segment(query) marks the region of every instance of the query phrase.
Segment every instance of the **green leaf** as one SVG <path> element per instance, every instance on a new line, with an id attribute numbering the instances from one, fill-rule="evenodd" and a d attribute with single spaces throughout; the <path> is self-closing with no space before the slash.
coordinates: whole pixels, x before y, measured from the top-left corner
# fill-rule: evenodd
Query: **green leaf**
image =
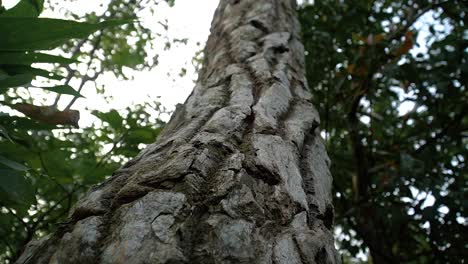
<path id="1" fill-rule="evenodd" d="M 126 140 L 132 143 L 143 143 L 148 144 L 153 143 L 156 137 L 154 129 L 148 128 L 135 128 L 133 129 L 128 131 L 128 135 L 126 136 Z"/>
<path id="2" fill-rule="evenodd" d="M 85 38 L 90 34 L 98 30 L 108 27 L 116 26 L 132 22 L 128 20 L 119 20 L 107 21 L 96 24 L 86 23 L 56 19 L 42 18 L 10 18 L 0 17 L 0 31 L 2 34 L 2 38 L 0 38 L 0 51 L 42 50 L 52 49 L 74 38 Z"/>
<path id="3" fill-rule="evenodd" d="M 1 116 L 0 114 L 0 124 L 2 124 L 5 126 L 11 126 L 15 129 L 20 130 L 18 131 L 31 130 L 35 130 L 40 131 L 57 129 L 58 127 L 55 125 L 51 125 L 40 122 L 35 121 L 28 118 L 16 116 Z"/>
<path id="4" fill-rule="evenodd" d="M 175 3 L 175 0 L 166 0 L 166 1 L 170 7 L 173 7 Z"/>
<path id="5" fill-rule="evenodd" d="M 76 60 L 48 54 L 40 53 L 15 52 L 0 52 L 0 64 L 12 64 L 29 65 L 32 63 L 58 63 L 63 65 L 73 63 L 78 61 Z"/>
<path id="6" fill-rule="evenodd" d="M 4 205 L 13 207 L 19 209 L 27 209 L 30 205 L 36 201 L 34 189 L 27 179 L 25 177 L 24 173 L 15 170 L 7 169 L 0 169 L 0 199 Z"/>
<path id="7" fill-rule="evenodd" d="M 0 135 L 1 135 L 7 139 L 11 142 L 13 142 L 13 141 L 9 135 L 9 134 L 5 127 L 4 127 L 0 125 Z"/>
<path id="8" fill-rule="evenodd" d="M 43 6 L 43 0 L 21 0 L 19 3 L 12 8 L 7 10 L 0 15 L 0 17 L 38 17 L 41 12 L 42 12 Z"/>
<path id="9" fill-rule="evenodd" d="M 60 80 L 64 78 L 65 77 L 50 72 L 46 70 L 32 67 L 24 65 L 1 65 L 2 69 L 7 73 L 12 76 L 22 74 L 30 74 L 36 76 L 41 76 L 47 78 L 56 80 Z"/>
<path id="10" fill-rule="evenodd" d="M 0 80 L 0 94 L 6 92 L 9 88 L 14 87 L 25 86 L 29 84 L 33 80 L 35 76 L 31 74 L 17 74 L 19 75 L 9 76 L 5 78 L 1 79 Z"/>
<path id="11" fill-rule="evenodd" d="M 120 115 L 116 110 L 112 110 L 106 113 L 97 111 L 93 111 L 92 114 L 94 115 L 103 121 L 104 121 L 110 124 L 112 128 L 119 129 L 122 127 L 123 119 Z"/>
<path id="12" fill-rule="evenodd" d="M 42 13 L 44 4 L 44 0 L 28 0 L 34 4 L 39 12 L 39 14 Z"/>
<path id="13" fill-rule="evenodd" d="M 0 156 L 0 164 L 2 164 L 12 169 L 20 171 L 25 171 L 29 170 L 29 168 L 21 164 L 14 161 L 8 159 L 2 156 Z"/>
<path id="14" fill-rule="evenodd" d="M 0 80 L 2 80 L 10 76 L 1 68 L 0 69 Z"/>
<path id="15" fill-rule="evenodd" d="M 50 91 L 61 94 L 65 94 L 72 95 L 78 97 L 83 97 L 84 99 L 84 96 L 70 86 L 68 85 L 57 85 L 59 86 L 49 87 L 31 87 L 34 88 L 38 88 Z"/>
<path id="16" fill-rule="evenodd" d="M 70 155 L 68 151 L 64 149 L 55 148 L 51 148 L 46 152 L 42 152 L 43 164 L 44 168 L 47 168 L 48 174 L 49 177 L 55 179 L 63 184 L 68 184 L 73 183 L 74 179 L 73 176 L 77 172 L 75 171 L 76 167 L 82 167 L 77 171 L 85 171 L 85 168 L 95 167 L 95 163 L 91 164 L 79 164 L 82 159 L 78 158 L 72 162 L 67 159 Z"/>
<path id="17" fill-rule="evenodd" d="M 414 176 L 422 174 L 424 171 L 424 163 L 421 161 L 412 157 L 412 156 L 406 153 L 400 153 L 400 169 L 401 175 L 406 176 L 410 176 L 414 177 Z"/>

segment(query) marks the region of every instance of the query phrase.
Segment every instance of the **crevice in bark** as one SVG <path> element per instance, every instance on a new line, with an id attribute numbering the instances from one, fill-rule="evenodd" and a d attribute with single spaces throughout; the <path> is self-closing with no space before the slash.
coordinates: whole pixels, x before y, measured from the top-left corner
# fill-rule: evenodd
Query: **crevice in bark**
<path id="1" fill-rule="evenodd" d="M 72 215 L 70 223 L 74 223 L 83 219 L 94 216 L 101 216 L 105 214 L 105 211 L 101 211 L 95 210 L 97 211 L 87 210 L 75 210 Z"/>
<path id="2" fill-rule="evenodd" d="M 266 183 L 270 185 L 276 185 L 280 183 L 281 182 L 281 178 L 277 173 L 273 172 L 270 170 L 261 165 L 257 164 L 255 164 L 255 162 L 251 160 L 246 160 L 244 164 L 244 167 L 249 175 Z"/>
<path id="3" fill-rule="evenodd" d="M 293 237 L 293 241 L 295 246 L 295 248 L 299 255 L 302 263 L 309 263 L 308 258 L 307 260 L 307 255 L 302 251 L 297 238 L 295 234 Z"/>
<path id="4" fill-rule="evenodd" d="M 332 206 L 330 205 L 328 206 L 327 206 L 324 214 L 317 215 L 317 218 L 321 220 L 326 228 L 330 230 L 334 229 L 333 228 L 334 210 Z"/>
<path id="5" fill-rule="evenodd" d="M 260 29 L 262 32 L 266 34 L 269 33 L 269 29 L 260 21 L 255 19 L 251 19 L 249 23 L 256 28 Z"/>
<path id="6" fill-rule="evenodd" d="M 299 101 L 299 99 L 295 97 L 293 97 L 293 98 L 289 103 L 288 109 L 284 112 L 278 117 L 279 124 L 277 129 L 276 134 L 280 135 L 284 140 L 287 140 L 286 135 L 286 121 L 289 120 L 295 108 Z M 298 142 L 292 142 L 299 150 L 299 147 Z"/>

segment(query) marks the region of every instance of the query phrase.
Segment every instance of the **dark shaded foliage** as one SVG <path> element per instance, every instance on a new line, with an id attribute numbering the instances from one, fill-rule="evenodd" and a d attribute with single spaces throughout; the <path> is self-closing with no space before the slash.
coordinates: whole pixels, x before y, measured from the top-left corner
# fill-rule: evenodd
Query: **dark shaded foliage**
<path id="1" fill-rule="evenodd" d="M 468 124 L 468 96 L 466 88 L 468 73 L 468 63 L 466 26 L 468 6 L 464 1 L 317 1 L 302 7 L 300 11 L 306 51 L 307 77 L 322 119 L 321 124 L 326 139 L 334 176 L 336 225 L 340 231 L 338 237 L 345 264 L 360 253 L 369 251 L 373 263 L 460 263 L 466 256 L 466 203 L 463 195 L 466 190 L 467 171 L 466 167 Z M 418 35 L 425 36 L 422 41 L 427 47 L 418 47 Z"/>

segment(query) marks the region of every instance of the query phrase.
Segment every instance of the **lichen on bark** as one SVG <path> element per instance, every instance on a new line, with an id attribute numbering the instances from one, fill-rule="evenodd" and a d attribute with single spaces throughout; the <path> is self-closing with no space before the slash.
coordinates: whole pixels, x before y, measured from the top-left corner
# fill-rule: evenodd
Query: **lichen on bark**
<path id="1" fill-rule="evenodd" d="M 339 259 L 334 248 L 332 232 L 333 211 L 328 157 L 318 131 L 319 117 L 313 105 L 304 72 L 304 51 L 300 39 L 300 27 L 296 15 L 296 2 L 291 0 L 221 0 L 214 17 L 210 36 L 205 49 L 205 60 L 194 90 L 185 103 L 178 106 L 170 121 L 158 139 L 101 185 L 95 187 L 76 204 L 68 223 L 48 237 L 29 244 L 17 263 L 277 263 L 338 263 Z"/>

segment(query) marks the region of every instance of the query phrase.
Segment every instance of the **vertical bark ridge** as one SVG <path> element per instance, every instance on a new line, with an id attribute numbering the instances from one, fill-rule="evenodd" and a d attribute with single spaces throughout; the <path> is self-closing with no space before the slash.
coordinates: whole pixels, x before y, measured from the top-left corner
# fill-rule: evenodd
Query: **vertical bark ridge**
<path id="1" fill-rule="evenodd" d="M 318 113 L 310 102 L 311 96 L 305 79 L 303 46 L 300 41 L 300 26 L 295 14 L 296 2 L 291 0 L 221 0 L 214 17 L 210 37 L 207 41 L 204 64 L 193 92 L 183 105 L 178 106 L 170 121 L 156 142 L 148 147 L 101 185 L 93 188 L 76 205 L 70 216 L 70 221 L 49 237 L 30 244 L 17 263 L 310 263 L 339 263 L 333 243 L 332 228 L 333 211 L 328 157 L 318 131 L 319 120 Z"/>

